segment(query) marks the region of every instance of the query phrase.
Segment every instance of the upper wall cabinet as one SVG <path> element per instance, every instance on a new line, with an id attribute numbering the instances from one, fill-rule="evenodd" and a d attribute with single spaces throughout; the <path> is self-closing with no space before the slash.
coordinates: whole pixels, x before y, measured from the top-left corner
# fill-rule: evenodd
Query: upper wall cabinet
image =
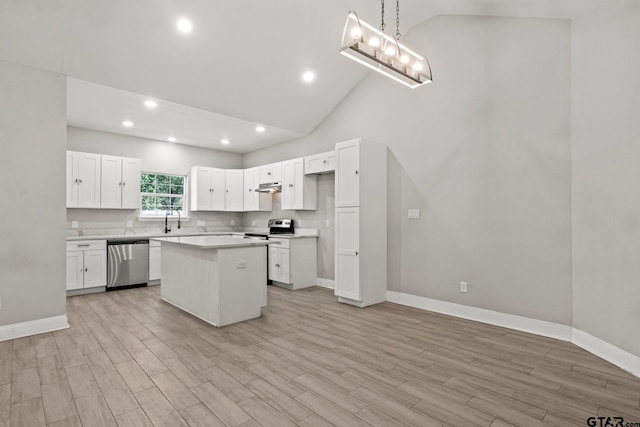
<path id="1" fill-rule="evenodd" d="M 299 158 L 286 161 L 282 163 L 283 174 L 282 185 L 282 204 L 281 208 L 284 210 L 317 210 L 317 177 L 313 175 L 304 175 L 304 158 Z"/>
<path id="2" fill-rule="evenodd" d="M 100 155 L 80 152 L 67 151 L 66 163 L 67 171 L 66 192 L 67 200 L 66 204 L 68 208 L 100 208 L 100 186 L 101 164 Z"/>
<path id="3" fill-rule="evenodd" d="M 190 209 L 193 211 L 225 211 L 226 189 L 226 173 L 224 169 L 220 169 L 200 166 L 193 166 L 190 171 L 191 199 Z"/>
<path id="4" fill-rule="evenodd" d="M 268 193 L 255 191 L 259 187 L 260 181 L 260 171 L 258 167 L 248 169 L 244 170 L 244 211 L 272 211 L 272 195 Z"/>
<path id="5" fill-rule="evenodd" d="M 310 156 L 304 157 L 305 167 L 304 165 L 305 174 L 320 174 L 333 173 L 335 170 L 335 151 L 329 151 L 331 152 L 322 153 Z"/>
<path id="6" fill-rule="evenodd" d="M 225 186 L 226 190 L 225 199 L 225 211 L 242 212 L 244 209 L 244 194 L 243 190 L 244 176 L 244 171 L 241 169 L 230 169 L 225 171 Z"/>
<path id="7" fill-rule="evenodd" d="M 136 209 L 140 208 L 140 188 L 141 160 L 139 159 L 102 155 L 101 158 L 101 208 L 130 209 Z"/>
<path id="8" fill-rule="evenodd" d="M 260 166 L 259 169 L 260 179 L 259 183 L 262 184 L 266 183 L 279 182 L 283 180 L 283 162 L 278 162 L 280 163 L 276 163 Z"/>

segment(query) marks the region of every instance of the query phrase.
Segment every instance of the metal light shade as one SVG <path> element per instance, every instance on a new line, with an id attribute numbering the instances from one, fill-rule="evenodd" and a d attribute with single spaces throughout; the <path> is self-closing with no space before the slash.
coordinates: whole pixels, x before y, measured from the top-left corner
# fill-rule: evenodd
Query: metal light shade
<path id="1" fill-rule="evenodd" d="M 349 11 L 343 33 L 340 53 L 382 74 L 411 88 L 415 88 L 432 81 L 432 74 L 430 65 L 425 57 L 414 52 L 396 40 L 369 24 L 359 19 L 355 11 Z"/>

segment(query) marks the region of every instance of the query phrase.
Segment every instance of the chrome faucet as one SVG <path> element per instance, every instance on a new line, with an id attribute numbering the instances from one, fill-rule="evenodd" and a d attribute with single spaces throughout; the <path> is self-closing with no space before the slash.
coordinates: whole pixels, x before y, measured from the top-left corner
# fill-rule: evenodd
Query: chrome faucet
<path id="1" fill-rule="evenodd" d="M 170 210 L 166 212 L 165 219 L 165 228 L 164 232 L 167 233 L 171 231 L 171 227 L 168 226 L 168 216 L 174 211 L 178 213 L 178 223 L 177 228 L 180 229 L 181 227 L 181 215 L 179 210 Z"/>

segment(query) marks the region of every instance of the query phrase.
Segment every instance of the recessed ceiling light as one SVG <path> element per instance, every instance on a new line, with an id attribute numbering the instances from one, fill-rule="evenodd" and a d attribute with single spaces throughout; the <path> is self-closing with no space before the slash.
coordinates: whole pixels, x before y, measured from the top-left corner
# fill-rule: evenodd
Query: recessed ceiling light
<path id="1" fill-rule="evenodd" d="M 125 127 L 131 127 L 133 126 L 133 122 L 129 121 L 130 120 L 126 120 L 122 122 L 122 125 Z"/>
<path id="2" fill-rule="evenodd" d="M 255 130 L 260 133 L 266 132 L 264 131 L 266 130 L 264 126 L 256 126 Z"/>
<path id="3" fill-rule="evenodd" d="M 153 108 L 157 107 L 158 103 L 152 100 L 146 100 L 144 103 L 145 106 L 149 108 Z"/>
<path id="4" fill-rule="evenodd" d="M 222 139 L 221 142 L 222 144 L 227 145 L 231 142 L 227 139 Z"/>
<path id="5" fill-rule="evenodd" d="M 315 73 L 312 71 L 305 71 L 302 76 L 302 80 L 307 83 L 309 83 L 315 80 Z"/>
<path id="6" fill-rule="evenodd" d="M 179 31 L 183 33 L 187 33 L 191 32 L 193 27 L 192 23 L 189 19 L 185 18 L 180 18 L 177 22 L 176 24 Z"/>
<path id="7" fill-rule="evenodd" d="M 173 143 L 174 142 L 178 141 L 177 140 L 176 137 L 172 136 L 170 136 L 169 138 L 168 136 L 168 141 Z"/>

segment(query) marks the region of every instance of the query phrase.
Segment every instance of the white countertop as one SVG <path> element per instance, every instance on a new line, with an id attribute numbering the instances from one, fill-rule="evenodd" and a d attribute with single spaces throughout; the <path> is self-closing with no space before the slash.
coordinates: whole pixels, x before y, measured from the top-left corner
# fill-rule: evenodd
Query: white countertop
<path id="1" fill-rule="evenodd" d="M 153 238 L 150 240 L 159 241 L 165 243 L 170 243 L 198 247 L 204 249 L 214 249 L 240 247 L 261 246 L 266 246 L 270 244 L 268 240 L 245 239 L 240 237 L 228 236 L 220 236 L 211 235 L 207 236 L 189 236 L 159 237 Z"/>
<path id="2" fill-rule="evenodd" d="M 311 238 L 316 238 L 318 237 L 317 232 L 315 234 L 311 232 L 301 232 L 303 233 L 287 234 L 269 234 L 268 237 L 270 239 L 276 238 L 285 239 L 290 239 Z"/>
<path id="3" fill-rule="evenodd" d="M 199 232 L 195 231 L 191 232 L 175 232 L 173 231 L 167 234 L 163 233 L 118 234 L 108 235 L 71 236 L 66 237 L 67 241 L 96 240 L 112 240 L 147 239 L 165 237 L 205 236 L 228 236 L 230 235 L 243 236 L 245 232 Z"/>

